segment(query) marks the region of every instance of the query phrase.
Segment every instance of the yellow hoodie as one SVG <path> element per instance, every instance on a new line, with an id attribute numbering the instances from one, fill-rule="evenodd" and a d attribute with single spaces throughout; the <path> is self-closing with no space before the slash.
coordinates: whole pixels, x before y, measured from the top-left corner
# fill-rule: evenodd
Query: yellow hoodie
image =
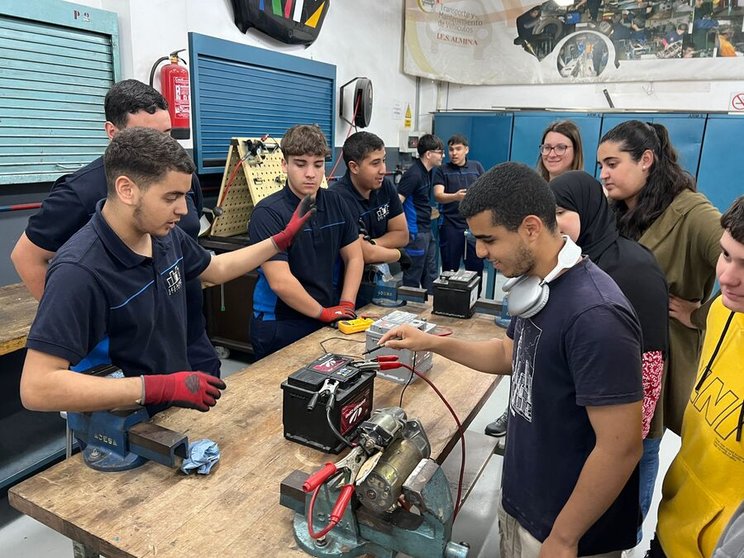
<path id="1" fill-rule="evenodd" d="M 744 497 L 744 434 L 741 441 L 736 440 L 741 418 L 744 395 L 744 314 L 734 314 L 718 353 L 710 366 L 708 375 L 700 382 L 732 312 L 724 307 L 719 297 L 711 306 L 697 380 L 685 411 L 682 429 L 682 445 L 664 480 L 657 529 L 658 536 L 665 554 L 671 558 L 709 558 L 723 530 Z"/>

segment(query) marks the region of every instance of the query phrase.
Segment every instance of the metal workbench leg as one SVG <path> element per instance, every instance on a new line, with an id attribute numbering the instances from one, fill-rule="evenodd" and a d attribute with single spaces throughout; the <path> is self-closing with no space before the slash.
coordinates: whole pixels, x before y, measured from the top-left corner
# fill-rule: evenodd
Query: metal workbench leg
<path id="1" fill-rule="evenodd" d="M 100 558 L 99 554 L 82 544 L 76 541 L 72 541 L 73 551 L 73 558 Z M 62 411 L 61 416 L 65 419 L 66 425 L 66 442 L 65 447 L 66 458 L 68 459 L 72 456 L 73 444 L 74 442 L 71 429 L 69 427 L 69 423 L 67 420 L 67 413 Z"/>

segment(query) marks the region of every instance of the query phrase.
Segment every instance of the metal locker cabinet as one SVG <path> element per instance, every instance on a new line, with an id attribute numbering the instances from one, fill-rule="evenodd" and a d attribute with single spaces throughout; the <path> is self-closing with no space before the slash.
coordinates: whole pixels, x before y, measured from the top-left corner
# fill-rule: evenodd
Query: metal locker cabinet
<path id="1" fill-rule="evenodd" d="M 117 14 L 54 0 L 38 0 L 34 2 L 14 2 L 10 0 L 0 0 L 0 115 L 0 184 L 14 184 L 48 182 L 85 166 L 104 152 L 109 141 L 102 126 L 105 120 L 103 101 L 108 89 L 120 76 Z"/>
<path id="2" fill-rule="evenodd" d="M 265 49 L 189 32 L 189 48 L 191 80 L 192 122 L 194 133 L 194 157 L 198 174 L 223 173 L 228 148 L 232 137 L 260 137 L 269 133 L 277 142 L 292 125 L 316 123 L 324 133 L 329 144 L 334 146 L 335 130 L 336 66 Z"/>
<path id="3" fill-rule="evenodd" d="M 744 158 L 738 155 L 736 146 L 740 138 L 744 137 L 744 115 L 722 114 L 709 114 L 707 121 L 701 154 L 698 176 L 698 187 L 721 212 L 725 211 L 738 196 L 744 194 L 744 185 L 742 181 L 744 174 Z"/>
<path id="4" fill-rule="evenodd" d="M 672 144 L 679 154 L 679 161 L 682 167 L 694 176 L 697 176 L 706 118 L 706 114 L 701 113 L 604 113 L 601 136 L 622 122 L 630 120 L 640 120 L 646 122 L 660 123 L 666 127 L 669 133 Z"/>
<path id="5" fill-rule="evenodd" d="M 455 133 L 463 134 L 469 139 L 470 147 L 469 158 L 480 161 L 486 170 L 499 163 L 509 160 L 509 155 L 513 117 L 513 112 L 491 112 L 487 113 L 469 112 L 455 113 L 435 113 L 434 118 L 434 132 L 445 143 Z"/>

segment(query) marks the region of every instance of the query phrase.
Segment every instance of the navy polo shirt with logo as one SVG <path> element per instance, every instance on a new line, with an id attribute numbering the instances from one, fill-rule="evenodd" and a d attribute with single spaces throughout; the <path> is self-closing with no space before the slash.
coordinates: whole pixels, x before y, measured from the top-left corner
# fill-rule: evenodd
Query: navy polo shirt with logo
<path id="1" fill-rule="evenodd" d="M 385 177 L 380 188 L 370 191 L 369 199 L 365 199 L 354 186 L 348 170 L 345 175 L 329 187 L 330 191 L 336 192 L 342 196 L 352 214 L 355 222 L 361 220 L 371 238 L 379 238 L 388 232 L 387 224 L 389 220 L 403 213 L 402 205 L 392 181 Z"/>
<path id="2" fill-rule="evenodd" d="M 420 231 L 425 232 L 430 231 L 431 223 L 431 209 L 430 200 L 432 184 L 431 179 L 431 172 L 427 170 L 418 158 L 409 169 L 403 174 L 397 188 L 397 192 L 404 197 L 403 208 L 407 221 L 409 232 L 414 235 Z"/>
<path id="3" fill-rule="evenodd" d="M 89 221 L 96 210 L 96 204 L 107 196 L 107 186 L 103 161 L 102 156 L 74 173 L 60 177 L 54 184 L 47 198 L 43 201 L 41 209 L 34 215 L 30 217 L 25 233 L 34 244 L 47 251 L 56 252 L 78 231 Z M 198 238 L 200 217 L 203 209 L 203 199 L 199 181 L 197 175 L 192 175 L 192 186 L 186 198 L 188 211 L 179 221 L 178 226 L 194 239 Z M 202 311 L 202 290 L 199 280 L 187 284 L 188 307 L 188 326 L 189 342 L 195 342 L 204 334 L 205 322 Z"/>
<path id="4" fill-rule="evenodd" d="M 334 281 L 334 268 L 341 249 L 358 239 L 358 226 L 350 217 L 346 204 L 338 193 L 320 187 L 316 196 L 317 211 L 295 238 L 287 251 L 276 254 L 269 261 L 287 261 L 292 274 L 315 300 L 324 307 L 338 305 L 338 294 Z M 260 201 L 253 210 L 249 224 L 250 243 L 255 244 L 276 234 L 285 228 L 300 200 L 286 184 L 283 189 Z M 254 315 L 262 314 L 263 321 L 296 319 L 306 317 L 284 303 L 271 289 L 262 269 L 259 269 L 259 278 L 254 291 L 253 307 Z"/>
<path id="5" fill-rule="evenodd" d="M 116 235 L 101 214 L 104 200 L 98 203 L 94 216 L 57 252 L 47 272 L 45 291 L 28 337 L 27 348 L 62 358 L 75 365 L 108 336 L 109 342 L 109 361 L 121 368 L 126 376 L 169 373 L 190 369 L 187 355 L 185 282 L 197 278 L 210 263 L 211 256 L 177 226 L 166 237 L 152 237 L 152 258 L 136 254 Z"/>
<path id="6" fill-rule="evenodd" d="M 463 166 L 459 166 L 449 162 L 438 168 L 433 169 L 432 180 L 433 185 L 443 185 L 445 193 L 451 194 L 470 187 L 478 177 L 486 172 L 480 162 L 472 160 L 467 160 Z M 443 217 L 444 223 L 463 230 L 468 228 L 465 219 L 459 214 L 459 202 L 456 201 L 448 203 L 440 204 L 441 210 Z"/>

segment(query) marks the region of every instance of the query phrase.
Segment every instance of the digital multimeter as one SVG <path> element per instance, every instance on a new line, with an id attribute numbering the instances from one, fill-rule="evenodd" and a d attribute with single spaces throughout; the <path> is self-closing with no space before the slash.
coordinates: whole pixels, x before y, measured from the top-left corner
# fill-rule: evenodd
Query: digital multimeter
<path id="1" fill-rule="evenodd" d="M 358 318 L 350 320 L 341 320 L 337 322 L 339 331 L 345 334 L 351 334 L 367 330 L 374 322 L 375 320 L 371 318 Z"/>

